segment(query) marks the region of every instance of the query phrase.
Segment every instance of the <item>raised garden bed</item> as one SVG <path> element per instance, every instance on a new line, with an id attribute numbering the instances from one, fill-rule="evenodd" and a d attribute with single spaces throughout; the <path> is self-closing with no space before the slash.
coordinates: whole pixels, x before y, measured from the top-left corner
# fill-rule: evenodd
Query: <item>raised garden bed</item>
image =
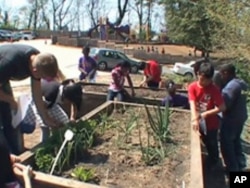
<path id="1" fill-rule="evenodd" d="M 165 97 L 166 97 L 166 90 L 164 89 L 153 89 L 137 87 L 133 87 L 135 88 L 136 98 L 148 98 L 157 99 L 161 99 Z M 84 82 L 83 87 L 86 92 L 94 92 L 103 93 L 107 94 L 109 85 L 108 84 L 90 83 L 85 83 Z M 187 93 L 187 91 L 185 90 L 180 89 L 176 91 L 180 93 Z M 125 87 L 126 91 L 127 90 L 129 94 L 130 92 L 131 91 L 129 87 Z"/>
<path id="2" fill-rule="evenodd" d="M 154 90 L 147 88 L 135 87 L 135 91 L 136 95 L 135 97 L 127 97 L 124 102 L 128 102 L 141 104 L 156 105 L 160 105 L 162 101 L 162 99 L 166 97 L 166 90 L 164 89 L 154 89 Z M 90 97 L 90 98 L 94 98 L 101 97 L 103 101 L 103 98 L 107 99 L 106 98 L 107 94 L 109 85 L 108 84 L 92 83 L 83 83 L 83 87 L 85 91 L 84 93 L 90 95 L 94 94 L 94 97 Z M 176 92 L 185 94 L 188 92 L 185 90 L 179 90 Z M 131 92 L 131 91 L 129 87 L 125 87 L 125 88 L 129 95 Z M 83 116 L 86 113 L 82 113 Z M 96 103 L 93 100 L 94 104 Z M 89 108 L 87 105 L 87 109 Z"/>
<path id="3" fill-rule="evenodd" d="M 73 174 L 80 179 L 87 179 L 96 186 L 113 187 L 162 187 L 166 188 L 179 187 L 183 186 L 201 188 L 203 185 L 199 136 L 192 131 L 189 124 L 189 112 L 177 109 L 168 110 L 167 108 L 154 107 L 129 103 L 111 102 L 107 102 L 96 109 L 85 115 L 79 123 L 72 128 L 77 130 L 77 126 L 82 126 L 89 130 L 95 130 L 80 138 L 79 135 L 75 134 L 75 142 L 80 139 L 80 149 L 81 152 L 69 158 L 78 160 L 71 160 L 70 163 L 74 170 L 67 167 L 62 172 L 59 164 L 55 173 L 60 176 L 65 177 L 69 177 Z M 34 187 L 69 187 L 73 188 L 86 187 L 91 187 L 94 185 L 84 183 L 70 179 L 47 175 L 41 172 L 36 172 Z M 34 150 L 23 154 L 21 157 L 24 163 L 28 163 L 34 166 L 35 164 Z M 50 142 L 50 146 L 57 149 L 61 146 L 53 146 L 54 142 Z M 169 125 L 167 120 L 166 117 L 169 117 Z M 73 145 L 74 148 L 79 148 Z M 65 154 L 63 160 L 67 155 Z M 85 171 L 86 169 L 91 171 Z"/>

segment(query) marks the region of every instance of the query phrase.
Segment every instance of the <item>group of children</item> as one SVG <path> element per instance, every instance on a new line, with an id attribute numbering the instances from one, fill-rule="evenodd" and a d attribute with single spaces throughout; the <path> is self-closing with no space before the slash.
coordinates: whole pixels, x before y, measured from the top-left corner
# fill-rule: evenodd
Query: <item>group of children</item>
<path id="1" fill-rule="evenodd" d="M 82 86 L 70 79 L 65 79 L 58 67 L 57 61 L 54 55 L 47 53 L 41 53 L 33 47 L 27 45 L 15 44 L 8 44 L 0 46 L 0 136 L 1 156 L 6 153 L 6 161 L 11 161 L 11 154 L 19 154 L 16 136 L 16 130 L 12 125 L 12 111 L 16 111 L 18 107 L 12 92 L 9 81 L 12 80 L 20 80 L 30 77 L 31 79 L 32 102 L 30 104 L 33 113 L 28 113 L 26 120 L 31 124 L 37 121 L 40 125 L 42 130 L 42 142 L 46 141 L 50 134 L 50 129 L 58 128 L 69 121 L 75 121 L 82 102 Z M 168 93 L 167 97 L 163 99 L 162 105 L 168 105 L 172 107 L 182 107 L 191 111 L 191 123 L 195 131 L 199 131 L 208 151 L 209 161 L 211 165 L 216 165 L 219 159 L 218 138 L 218 131 L 220 127 L 220 138 L 222 155 L 228 171 L 239 171 L 246 167 L 246 161 L 242 152 L 240 136 L 245 122 L 247 118 L 246 101 L 246 97 L 243 92 L 247 90 L 247 84 L 236 77 L 234 65 L 226 65 L 221 68 L 220 73 L 220 77 L 224 84 L 219 89 L 213 82 L 214 69 L 211 63 L 205 62 L 196 67 L 197 80 L 189 85 L 188 90 L 188 96 L 176 93 L 176 85 L 171 79 L 164 84 Z M 124 85 L 126 78 L 131 89 L 131 96 L 135 95 L 133 84 L 129 74 L 130 70 L 130 63 L 126 61 L 121 61 L 111 72 L 111 82 L 108 89 L 107 100 L 112 100 L 116 97 L 120 100 L 124 100 L 125 94 Z M 152 88 L 152 89 L 160 87 L 161 81 L 161 69 L 157 62 L 152 60 L 141 64 L 144 71 L 144 78 L 140 85 Z M 97 64 L 94 59 L 89 56 L 90 48 L 86 46 L 83 50 L 83 56 L 79 60 L 80 80 L 87 80 L 94 83 L 97 69 Z M 14 182 L 13 173 L 11 169 L 8 176 L 1 179 L 0 184 L 5 184 L 8 188 L 8 183 Z M 220 112 L 224 113 L 222 117 L 217 116 Z M 23 166 L 21 170 L 26 169 L 25 173 L 27 177 L 27 169 Z M 1 170 L 0 177 L 6 172 Z M 202 120 L 205 126 L 201 127 Z M 10 162 L 5 164 L 13 165 Z"/>

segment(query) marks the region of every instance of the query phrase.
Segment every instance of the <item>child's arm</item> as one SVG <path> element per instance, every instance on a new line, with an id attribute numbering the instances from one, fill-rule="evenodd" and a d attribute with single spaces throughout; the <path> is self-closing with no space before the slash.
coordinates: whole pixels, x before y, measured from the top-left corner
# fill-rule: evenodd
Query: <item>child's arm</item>
<path id="1" fill-rule="evenodd" d="M 206 112 L 201 113 L 201 115 L 203 118 L 207 118 L 209 116 L 218 114 L 220 112 L 224 112 L 226 109 L 226 107 L 221 93 L 219 89 L 217 88 L 215 88 L 213 93 L 212 97 L 214 101 L 215 107 L 213 109 L 205 111 Z"/>
<path id="2" fill-rule="evenodd" d="M 133 84 L 130 76 L 129 73 L 126 77 L 129 85 L 131 89 L 131 95 L 134 96 L 135 96 L 135 94 Z"/>
<path id="3" fill-rule="evenodd" d="M 82 62 L 82 58 L 80 58 L 79 61 L 78 66 L 78 70 L 85 75 L 87 75 L 87 72 L 83 69 Z"/>
<path id="4" fill-rule="evenodd" d="M 21 176 L 22 176 L 24 180 L 25 188 L 32 188 L 31 181 L 31 177 L 34 175 L 31 167 L 29 166 L 25 166 L 19 163 L 15 163 L 13 166 L 13 169 L 16 175 Z"/>
<path id="5" fill-rule="evenodd" d="M 31 178 L 32 171 L 30 166 L 26 166 L 23 170 L 23 179 L 24 177 L 25 188 L 32 188 L 31 181 L 30 176 Z"/>
<path id="6" fill-rule="evenodd" d="M 224 103 L 219 106 L 220 107 L 214 106 L 216 107 L 210 110 L 204 111 L 206 112 L 201 113 L 201 117 L 203 117 L 205 119 L 210 116 L 213 115 L 215 115 L 219 113 L 220 112 L 226 111 L 225 110 L 226 108 Z"/>
<path id="7" fill-rule="evenodd" d="M 70 116 L 70 120 L 73 121 L 75 121 L 77 116 L 78 111 L 76 105 L 72 103 L 71 104 Z"/>
<path id="8" fill-rule="evenodd" d="M 195 84 L 196 83 L 192 84 L 188 87 L 188 97 L 190 106 L 191 118 L 191 126 L 193 126 L 193 129 L 197 131 L 199 131 L 199 125 L 200 115 L 198 110 L 196 106 L 196 102 L 197 98 L 195 94 L 196 90 L 195 89 Z"/>
<path id="9" fill-rule="evenodd" d="M 147 78 L 144 74 L 143 79 L 144 80 L 140 83 L 139 87 L 146 87 L 147 83 Z"/>
<path id="10" fill-rule="evenodd" d="M 190 100 L 192 101 L 189 101 L 190 105 L 191 117 L 191 125 L 192 125 L 194 130 L 199 131 L 199 124 L 200 116 L 197 109 L 196 108 L 196 104 L 194 100 Z"/>

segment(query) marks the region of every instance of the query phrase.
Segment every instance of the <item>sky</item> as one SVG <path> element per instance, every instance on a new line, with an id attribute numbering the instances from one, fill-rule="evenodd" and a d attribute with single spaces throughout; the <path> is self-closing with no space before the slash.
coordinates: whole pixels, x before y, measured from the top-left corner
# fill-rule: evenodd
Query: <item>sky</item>
<path id="1" fill-rule="evenodd" d="M 17 6 L 15 7 L 20 7 L 26 4 L 27 4 L 27 0 L 6 0 L 5 3 L 12 7 Z"/>
<path id="2" fill-rule="evenodd" d="M 156 20 L 152 20 L 152 28 L 156 28 L 157 31 L 159 31 L 162 29 L 161 22 L 163 15 L 164 17 L 164 12 L 162 8 L 161 7 L 157 7 L 155 12 L 153 13 L 152 18 Z M 116 20 L 117 14 L 117 0 L 107 0 L 107 6 L 108 6 L 110 11 L 109 12 L 107 16 L 108 16 L 110 21 L 112 22 Z M 27 0 L 0 0 L 1 4 L 3 2 L 8 6 L 18 8 L 27 4 Z M 138 18 L 136 14 L 131 12 L 130 17 L 129 19 L 127 15 L 126 15 L 123 20 L 123 23 L 121 24 L 131 24 L 132 27 L 136 27 L 134 26 L 138 25 Z M 81 30 L 86 30 L 90 28 L 90 20 L 84 16 L 85 17 L 81 19 L 82 21 Z M 159 16 L 160 17 L 155 17 L 156 11 Z"/>

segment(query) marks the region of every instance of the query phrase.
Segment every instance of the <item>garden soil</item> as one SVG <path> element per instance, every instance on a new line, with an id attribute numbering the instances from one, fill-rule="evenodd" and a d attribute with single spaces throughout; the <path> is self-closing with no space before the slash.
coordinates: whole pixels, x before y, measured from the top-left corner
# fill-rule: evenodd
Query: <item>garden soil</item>
<path id="1" fill-rule="evenodd" d="M 167 157 L 163 161 L 158 164 L 154 164 L 146 165 L 144 159 L 142 161 L 141 144 L 146 147 L 149 139 L 149 141 L 152 147 L 154 143 L 152 136 L 148 139 L 148 134 L 146 126 L 149 126 L 147 116 L 144 107 L 138 107 L 127 110 L 123 113 L 118 113 L 114 112 L 111 116 L 111 120 L 108 120 L 107 126 L 104 130 L 104 134 L 99 136 L 99 141 L 96 146 L 89 150 L 89 152 L 78 166 L 82 166 L 87 169 L 90 168 L 95 170 L 96 179 L 99 179 L 99 185 L 110 187 L 123 188 L 138 188 L 142 187 L 153 188 L 167 188 L 180 187 L 184 184 L 187 186 L 190 180 L 190 129 L 187 123 L 189 120 L 189 114 L 181 112 L 173 112 L 170 119 L 170 139 L 165 143 L 167 146 Z M 139 115 L 136 125 L 129 135 L 126 138 L 124 130 L 131 118 L 134 114 Z M 151 131 L 149 134 L 152 135 Z"/>

